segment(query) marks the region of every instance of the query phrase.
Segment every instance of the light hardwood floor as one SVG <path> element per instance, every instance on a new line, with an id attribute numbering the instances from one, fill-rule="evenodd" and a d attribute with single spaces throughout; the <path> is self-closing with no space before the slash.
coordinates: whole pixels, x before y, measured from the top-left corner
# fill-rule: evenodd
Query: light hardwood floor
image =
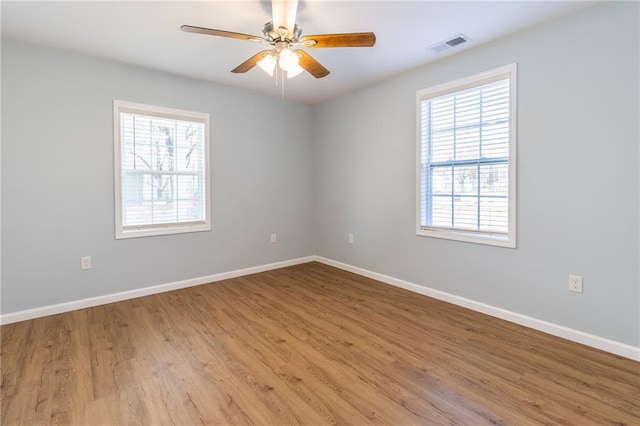
<path id="1" fill-rule="evenodd" d="M 388 424 L 392 425 L 573 424 L 613 424 L 640 425 L 640 363 L 625 359 L 316 263 L 312 263 L 19 323 L 2 326 L 2 424 L 146 425 L 239 424 Z"/>

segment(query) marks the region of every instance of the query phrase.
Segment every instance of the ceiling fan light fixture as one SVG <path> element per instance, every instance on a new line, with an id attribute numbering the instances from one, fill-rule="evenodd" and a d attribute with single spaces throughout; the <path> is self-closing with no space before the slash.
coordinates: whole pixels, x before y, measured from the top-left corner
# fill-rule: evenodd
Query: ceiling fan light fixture
<path id="1" fill-rule="evenodd" d="M 299 60 L 298 56 L 289 48 L 284 48 L 280 50 L 279 55 L 278 64 L 280 68 L 287 72 L 292 71 L 299 66 L 298 62 Z"/>
<path id="2" fill-rule="evenodd" d="M 287 78 L 290 79 L 297 76 L 297 75 L 301 74 L 304 70 L 299 64 L 299 63 L 296 62 L 294 66 L 291 69 L 287 70 Z"/>
<path id="3" fill-rule="evenodd" d="M 276 57 L 272 54 L 274 53 L 269 53 L 264 56 L 257 64 L 262 70 L 270 76 L 273 76 L 274 70 L 277 62 Z"/>
<path id="4" fill-rule="evenodd" d="M 375 34 L 371 32 L 320 34 L 301 37 L 303 31 L 296 23 L 297 8 L 299 0 L 271 0 L 272 12 L 272 20 L 264 24 L 263 31 L 264 37 L 235 32 L 188 25 L 181 25 L 181 31 L 258 42 L 272 46 L 257 53 L 230 71 L 237 74 L 246 73 L 257 65 L 270 76 L 274 76 L 278 67 L 284 75 L 285 70 L 288 78 L 292 78 L 307 70 L 313 77 L 320 79 L 327 76 L 330 72 L 302 48 L 355 47 L 370 47 L 375 45 L 376 39 Z M 456 39 L 448 43 L 457 43 Z"/>

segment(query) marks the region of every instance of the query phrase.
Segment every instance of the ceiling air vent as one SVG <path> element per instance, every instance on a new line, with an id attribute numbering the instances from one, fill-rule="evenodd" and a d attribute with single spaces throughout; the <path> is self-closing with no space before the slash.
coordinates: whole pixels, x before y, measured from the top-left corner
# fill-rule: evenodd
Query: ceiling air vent
<path id="1" fill-rule="evenodd" d="M 439 53 L 459 45 L 464 43 L 470 40 L 467 36 L 463 34 L 458 34 L 460 35 L 455 36 L 450 39 L 436 44 L 431 46 L 431 50 L 437 53 Z"/>

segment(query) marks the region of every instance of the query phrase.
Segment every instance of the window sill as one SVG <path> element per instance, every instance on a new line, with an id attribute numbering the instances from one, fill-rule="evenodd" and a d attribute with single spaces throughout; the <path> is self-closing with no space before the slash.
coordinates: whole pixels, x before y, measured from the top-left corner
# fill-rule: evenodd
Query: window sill
<path id="1" fill-rule="evenodd" d="M 210 231 L 211 227 L 209 224 L 201 224 L 203 225 L 189 226 L 175 226 L 177 225 L 158 227 L 154 227 L 135 229 L 117 229 L 115 239 L 123 239 L 154 236 L 169 235 L 187 233 Z"/>
<path id="2" fill-rule="evenodd" d="M 457 230 L 430 228 L 425 228 L 419 227 L 416 232 L 416 235 L 421 236 L 465 242 L 488 245 L 509 248 L 516 248 L 515 235 L 513 234 L 508 235 L 483 233 L 467 232 L 461 230 Z"/>

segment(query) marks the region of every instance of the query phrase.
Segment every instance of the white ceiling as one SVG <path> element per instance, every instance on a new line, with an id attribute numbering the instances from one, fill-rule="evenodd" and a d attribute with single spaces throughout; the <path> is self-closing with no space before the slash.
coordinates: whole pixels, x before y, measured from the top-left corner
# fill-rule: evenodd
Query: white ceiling
<path id="1" fill-rule="evenodd" d="M 245 74 L 233 74 L 229 71 L 265 47 L 252 42 L 183 32 L 179 29 L 182 24 L 260 35 L 264 23 L 271 20 L 270 1 L 249 0 L 194 2 L 181 1 L 107 2 L 88 1 L 62 2 L 27 2 L 2 0 L 2 36 L 28 42 L 61 48 L 196 78 L 276 95 L 281 94 L 281 86 L 257 67 Z M 317 80 L 306 73 L 285 82 L 286 99 L 312 104 L 426 64 L 506 35 L 594 4 L 590 2 L 516 1 L 489 2 L 483 1 L 346 1 L 300 0 L 297 21 L 304 34 L 336 33 L 372 31 L 377 35 L 377 44 L 371 48 L 345 48 L 309 49 L 309 53 L 331 71 L 330 76 Z M 433 53 L 429 47 L 461 33 L 469 37 L 470 42 L 440 54 Z"/>

